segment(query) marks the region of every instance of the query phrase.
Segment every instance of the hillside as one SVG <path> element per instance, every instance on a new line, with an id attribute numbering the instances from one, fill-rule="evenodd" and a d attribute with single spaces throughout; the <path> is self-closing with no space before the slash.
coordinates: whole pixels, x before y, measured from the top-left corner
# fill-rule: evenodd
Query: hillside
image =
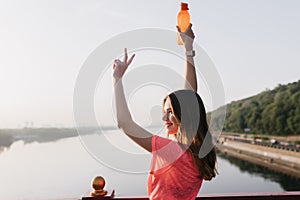
<path id="1" fill-rule="evenodd" d="M 300 135 L 300 79 L 299 81 L 283 85 L 279 84 L 274 90 L 267 90 L 254 96 L 244 99 L 232 102 L 226 105 L 227 109 L 225 122 L 223 130 L 229 132 L 247 132 L 257 134 L 284 135 Z M 218 110 L 213 112 L 218 112 Z"/>

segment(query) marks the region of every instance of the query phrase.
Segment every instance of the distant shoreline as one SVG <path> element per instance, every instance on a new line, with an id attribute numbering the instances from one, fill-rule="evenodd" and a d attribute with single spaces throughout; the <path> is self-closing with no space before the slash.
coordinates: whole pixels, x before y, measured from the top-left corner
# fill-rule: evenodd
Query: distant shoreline
<path id="1" fill-rule="evenodd" d="M 258 134 L 242 133 L 229 132 L 225 132 L 223 131 L 221 136 L 231 136 L 238 135 L 240 137 L 256 137 L 254 136 L 259 137 L 267 137 L 280 140 L 285 141 L 300 141 L 300 135 L 288 135 L 284 136 L 276 135 Z"/>
<path id="2" fill-rule="evenodd" d="M 295 176 L 300 178 L 300 152 L 289 151 L 283 149 L 275 148 L 232 140 L 232 137 L 241 138 L 245 138 L 246 134 L 230 133 L 222 133 L 219 139 L 219 143 L 217 145 L 217 149 L 221 152 L 235 157 L 244 160 L 263 166 L 265 166 L 271 169 Z M 15 142 L 21 140 L 25 143 L 38 142 L 49 142 L 71 137 L 78 137 L 77 128 L 26 128 L 24 129 L 0 129 L 0 153 L 11 146 Z M 278 140 L 287 142 L 300 140 L 300 136 L 267 136 Z M 98 130 L 98 128 L 81 128 L 82 134 L 91 134 Z M 103 129 L 110 130 L 116 129 L 116 127 L 103 127 Z M 248 140 L 251 135 L 247 134 Z M 273 156 L 277 154 L 279 156 Z"/>
<path id="3" fill-rule="evenodd" d="M 24 128 L 22 129 L 0 129 L 0 148 L 3 147 L 9 148 L 13 143 L 20 140 L 24 141 L 24 143 L 39 142 L 48 142 L 55 141 L 61 139 L 70 137 L 74 137 L 78 135 L 75 128 Z"/>

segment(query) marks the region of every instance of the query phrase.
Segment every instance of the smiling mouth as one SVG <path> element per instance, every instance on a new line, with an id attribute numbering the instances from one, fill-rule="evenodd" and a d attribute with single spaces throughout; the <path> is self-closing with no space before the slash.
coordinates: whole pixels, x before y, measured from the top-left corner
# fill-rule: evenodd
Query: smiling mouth
<path id="1" fill-rule="evenodd" d="M 172 127 L 170 126 L 174 125 L 171 123 L 167 123 L 165 124 L 166 128 Z"/>

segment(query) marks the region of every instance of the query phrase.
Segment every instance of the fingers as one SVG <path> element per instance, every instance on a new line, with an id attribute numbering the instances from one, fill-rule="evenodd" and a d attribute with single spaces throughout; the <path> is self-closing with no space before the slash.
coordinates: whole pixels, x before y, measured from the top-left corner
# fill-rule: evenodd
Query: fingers
<path id="1" fill-rule="evenodd" d="M 186 30 L 187 31 L 191 31 L 192 29 L 192 24 L 190 23 Z"/>
<path id="2" fill-rule="evenodd" d="M 128 57 L 127 48 L 125 48 L 124 51 L 124 56 L 123 63 L 121 60 L 117 59 L 114 60 L 113 68 L 114 70 L 118 67 L 124 67 L 125 69 L 126 70 L 131 63 L 133 59 L 135 56 L 135 54 L 132 55 L 128 61 Z"/>
<path id="3" fill-rule="evenodd" d="M 184 33 L 192 32 L 192 25 L 191 22 L 187 28 Z"/>
<path id="4" fill-rule="evenodd" d="M 127 48 L 124 48 L 124 57 L 123 62 L 126 63 L 127 63 L 128 56 L 127 52 Z"/>
<path id="5" fill-rule="evenodd" d="M 115 66 L 116 65 L 120 64 L 121 61 L 119 59 L 115 59 L 114 62 Z"/>
<path id="6" fill-rule="evenodd" d="M 131 64 L 132 61 L 135 56 L 135 54 L 133 54 L 130 58 L 127 63 L 127 66 Z"/>
<path id="7" fill-rule="evenodd" d="M 115 59 L 114 61 L 113 68 L 115 71 L 116 67 L 119 67 L 121 63 L 122 62 L 118 59 Z"/>
<path id="8" fill-rule="evenodd" d="M 189 31 L 192 27 L 192 24 L 190 23 L 188 27 L 185 31 L 186 33 L 188 29 Z M 176 26 L 178 32 L 181 32 L 181 30 L 179 26 Z"/>

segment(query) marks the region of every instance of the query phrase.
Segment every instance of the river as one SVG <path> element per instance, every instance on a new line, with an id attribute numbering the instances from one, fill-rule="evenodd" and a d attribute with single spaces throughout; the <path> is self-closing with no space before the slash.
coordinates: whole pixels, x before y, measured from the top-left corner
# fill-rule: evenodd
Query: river
<path id="1" fill-rule="evenodd" d="M 109 133 L 105 141 L 96 135 L 87 135 L 80 137 L 72 137 L 50 142 L 37 142 L 25 143 L 21 140 L 14 142 L 10 147 L 5 149 L 0 152 L 0 199 L 8 199 L 12 200 L 21 199 L 77 199 L 83 196 L 87 196 L 91 190 L 91 180 L 98 175 L 102 175 L 106 180 L 106 184 L 105 189 L 115 189 L 117 196 L 147 196 L 147 170 L 150 163 L 150 155 L 142 151 L 126 137 L 118 133 Z M 295 178 L 282 174 L 233 158 L 220 154 L 218 157 L 218 168 L 219 174 L 216 178 L 209 182 L 204 182 L 202 187 L 200 193 L 205 194 L 228 193 L 265 192 L 300 191 L 300 179 Z M 127 154 L 142 157 L 141 160 L 133 161 L 128 157 L 122 155 L 121 158 L 115 155 L 117 153 L 105 146 L 107 142 L 113 146 L 127 152 Z M 87 141 L 93 141 L 102 151 L 96 153 Z M 107 155 L 99 158 L 98 153 Z M 113 157 L 113 160 L 104 160 L 108 157 Z"/>

